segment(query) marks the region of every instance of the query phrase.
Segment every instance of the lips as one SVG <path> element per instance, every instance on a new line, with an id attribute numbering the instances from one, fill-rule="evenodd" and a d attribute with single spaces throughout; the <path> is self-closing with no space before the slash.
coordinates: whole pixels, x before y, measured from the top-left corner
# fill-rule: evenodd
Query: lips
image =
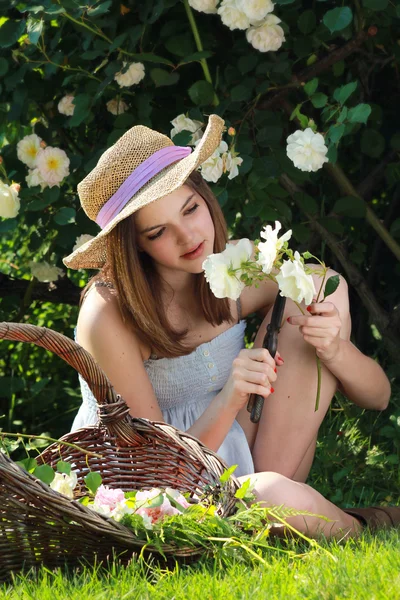
<path id="1" fill-rule="evenodd" d="M 186 255 L 191 253 L 195 251 L 200 246 L 202 242 L 199 243 L 186 253 L 183 255 L 181 256 L 186 256 Z"/>

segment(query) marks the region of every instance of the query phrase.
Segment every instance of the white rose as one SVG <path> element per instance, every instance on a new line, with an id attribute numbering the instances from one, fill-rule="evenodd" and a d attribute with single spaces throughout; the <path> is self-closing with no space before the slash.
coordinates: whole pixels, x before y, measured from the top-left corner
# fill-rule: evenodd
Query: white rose
<path id="1" fill-rule="evenodd" d="M 59 185 L 63 179 L 69 175 L 69 166 L 70 162 L 65 152 L 62 149 L 49 146 L 44 149 L 41 149 L 37 156 L 37 166 L 40 175 L 47 184 L 51 187 L 55 185 Z"/>
<path id="2" fill-rule="evenodd" d="M 223 173 L 224 169 L 224 162 L 222 158 L 219 153 L 214 152 L 206 161 L 202 163 L 201 168 L 201 172 L 202 176 L 206 181 L 215 183 L 219 180 Z"/>
<path id="3" fill-rule="evenodd" d="M 287 139 L 287 155 L 297 168 L 303 171 L 314 172 L 320 169 L 325 162 L 329 162 L 326 154 L 328 150 L 324 142 L 323 136 L 319 133 L 314 133 L 310 127 L 304 130 L 298 130 L 292 134 Z"/>
<path id="4" fill-rule="evenodd" d="M 194 9 L 201 12 L 208 14 L 213 14 L 217 13 L 217 9 L 216 7 L 217 5 L 219 0 L 189 0 L 189 5 Z"/>
<path id="5" fill-rule="evenodd" d="M 252 243 L 246 238 L 239 241 L 236 245 L 227 243 L 226 248 L 222 253 L 214 254 L 210 255 L 203 263 L 202 267 L 205 273 L 206 279 L 214 295 L 218 298 L 223 298 L 227 297 L 233 300 L 237 300 L 246 284 L 240 280 L 241 270 L 234 273 L 229 272 L 232 269 L 240 269 L 241 265 L 250 259 L 252 254 Z"/>
<path id="6" fill-rule="evenodd" d="M 112 114 L 118 116 L 116 115 L 122 114 L 127 111 L 128 107 L 128 105 L 121 99 L 114 98 L 114 99 L 109 100 L 106 104 L 107 110 Z"/>
<path id="7" fill-rule="evenodd" d="M 114 79 L 116 80 L 120 87 L 128 87 L 138 83 L 144 78 L 145 74 L 145 70 L 143 64 L 139 62 L 131 63 L 128 69 L 124 72 L 122 72 L 127 64 L 127 62 L 123 62 L 123 69 L 119 72 L 115 74 Z"/>
<path id="8" fill-rule="evenodd" d="M 183 130 L 188 131 L 193 133 L 191 140 L 189 143 L 190 145 L 194 145 L 203 135 L 202 129 L 203 123 L 197 120 L 193 120 L 189 118 L 184 114 L 181 114 L 171 121 L 173 128 L 170 133 L 170 137 L 172 138 Z"/>
<path id="9" fill-rule="evenodd" d="M 308 274 L 306 274 L 303 263 L 300 258 L 300 254 L 296 251 L 294 255 L 294 261 L 288 260 L 284 261 L 281 267 L 280 271 L 276 277 L 282 296 L 287 297 L 298 303 L 304 301 L 306 305 L 310 305 L 316 292 L 312 276 Z"/>
<path id="10" fill-rule="evenodd" d="M 37 155 L 41 148 L 40 144 L 43 140 L 35 134 L 30 135 L 26 136 L 18 142 L 17 147 L 17 153 L 18 159 L 28 166 L 28 167 L 33 168 L 36 166 L 36 161 Z"/>
<path id="11" fill-rule="evenodd" d="M 58 106 L 58 111 L 62 114 L 69 116 L 71 116 L 74 114 L 75 106 L 73 103 L 74 97 L 73 95 L 66 95 L 59 101 Z"/>
<path id="12" fill-rule="evenodd" d="M 74 496 L 73 492 L 77 484 L 77 476 L 75 472 L 73 472 L 69 475 L 65 473 L 60 473 L 56 472 L 53 480 L 50 484 L 50 487 L 54 490 L 66 496 L 72 500 Z"/>
<path id="13" fill-rule="evenodd" d="M 37 262 L 31 261 L 29 264 L 32 275 L 37 278 L 41 282 L 50 282 L 55 281 L 63 274 L 63 270 L 55 266 L 50 265 L 45 261 L 41 262 Z"/>
<path id="14" fill-rule="evenodd" d="M 254 48 L 262 52 L 273 51 L 277 51 L 285 40 L 283 29 L 277 24 L 282 21 L 274 15 L 267 15 L 264 21 L 253 27 L 250 27 L 246 32 L 246 37 L 249 43 L 251 43 Z"/>
<path id="15" fill-rule="evenodd" d="M 241 157 L 232 155 L 232 153 L 230 152 L 226 154 L 226 163 L 225 161 L 226 170 L 229 172 L 228 179 L 232 179 L 238 175 L 239 173 L 238 167 L 242 164 L 243 160 Z"/>
<path id="16" fill-rule="evenodd" d="M 72 250 L 73 252 L 75 251 L 82 246 L 92 239 L 94 238 L 94 236 L 87 234 L 83 234 L 79 236 L 78 236 L 75 241 L 75 245 L 74 245 Z"/>
<path id="17" fill-rule="evenodd" d="M 125 514 L 131 514 L 135 511 L 127 505 L 126 501 L 121 501 L 123 502 L 117 502 L 116 506 L 115 507 L 111 512 L 110 516 L 116 521 L 121 521 L 121 520 Z"/>
<path id="18" fill-rule="evenodd" d="M 260 236 L 264 238 L 267 241 L 258 243 L 259 256 L 257 262 L 261 267 L 264 273 L 269 274 L 272 269 L 278 253 L 281 249 L 284 243 L 291 238 L 292 230 L 287 231 L 284 235 L 278 238 L 278 233 L 281 229 L 281 225 L 279 221 L 275 221 L 275 229 L 268 225 L 260 232 Z"/>
<path id="19" fill-rule="evenodd" d="M 13 184 L 10 186 L 0 180 L 0 217 L 5 218 L 13 218 L 17 216 L 20 209 L 20 199 L 19 199 L 17 186 Z"/>
<path id="20" fill-rule="evenodd" d="M 242 10 L 246 15 L 250 21 L 252 23 L 263 20 L 267 14 L 272 12 L 274 8 L 274 3 L 270 0 L 241 0 L 240 4 Z"/>
<path id="21" fill-rule="evenodd" d="M 25 177 L 28 187 L 34 187 L 40 185 L 42 191 L 47 187 L 47 183 L 41 176 L 38 168 L 34 168 L 36 169 L 29 169 L 28 175 Z"/>
<path id="22" fill-rule="evenodd" d="M 246 30 L 250 25 L 250 21 L 246 14 L 242 9 L 242 0 L 223 0 L 219 8 L 218 9 L 218 13 L 221 17 L 222 23 L 232 30 L 237 29 Z"/>

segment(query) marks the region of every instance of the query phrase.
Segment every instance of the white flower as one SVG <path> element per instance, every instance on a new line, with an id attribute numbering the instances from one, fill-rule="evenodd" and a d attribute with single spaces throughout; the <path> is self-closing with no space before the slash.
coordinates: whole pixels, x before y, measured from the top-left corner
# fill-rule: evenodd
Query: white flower
<path id="1" fill-rule="evenodd" d="M 287 297 L 298 303 L 304 301 L 306 305 L 310 305 L 316 292 L 312 276 L 306 273 L 299 253 L 296 251 L 294 255 L 294 261 L 288 260 L 284 261 L 279 273 L 275 276 L 282 296 Z"/>
<path id="2" fill-rule="evenodd" d="M 189 0 L 189 5 L 196 10 L 205 13 L 209 14 L 213 14 L 217 13 L 217 9 L 216 7 L 218 3 L 219 0 Z"/>
<path id="3" fill-rule="evenodd" d="M 281 249 L 284 243 L 290 239 L 292 234 L 292 230 L 288 231 L 278 239 L 278 233 L 281 228 L 281 224 L 279 221 L 275 221 L 275 229 L 268 225 L 260 232 L 260 236 L 264 238 L 267 241 L 258 243 L 259 256 L 257 262 L 262 268 L 264 273 L 269 274 L 272 269 L 278 253 Z"/>
<path id="4" fill-rule="evenodd" d="M 74 96 L 72 95 L 66 95 L 59 101 L 58 106 L 58 111 L 62 114 L 69 116 L 73 115 L 75 109 L 75 105 L 73 104 Z"/>
<path id="5" fill-rule="evenodd" d="M 215 151 L 207 160 L 202 163 L 201 168 L 201 173 L 203 177 L 206 181 L 216 183 L 222 175 L 224 170 L 224 162 L 220 154 Z"/>
<path id="6" fill-rule="evenodd" d="M 253 27 L 250 27 L 246 32 L 246 36 L 249 43 L 251 43 L 254 48 L 262 52 L 273 51 L 277 51 L 285 40 L 283 29 L 277 24 L 282 21 L 274 15 L 267 15 L 265 20 Z"/>
<path id="7" fill-rule="evenodd" d="M 230 152 L 226 154 L 225 163 L 226 170 L 229 172 L 228 179 L 232 179 L 238 175 L 239 173 L 238 167 L 242 164 L 243 160 L 240 156 L 234 155 Z"/>
<path id="8" fill-rule="evenodd" d="M 246 284 L 240 280 L 240 275 L 244 272 L 240 270 L 243 263 L 250 260 L 253 250 L 251 242 L 246 238 L 242 238 L 236 245 L 227 243 L 225 250 L 221 253 L 211 255 L 207 257 L 202 266 L 207 281 L 214 295 L 218 298 L 223 298 L 227 297 L 232 299 L 237 300 Z M 230 269 L 240 269 L 235 273 L 230 273 Z"/>
<path id="9" fill-rule="evenodd" d="M 37 165 L 40 175 L 47 184 L 51 187 L 55 185 L 59 185 L 63 179 L 69 175 L 69 167 L 70 161 L 63 149 L 48 146 L 44 149 L 41 149 L 37 156 Z"/>
<path id="10" fill-rule="evenodd" d="M 106 103 L 106 105 L 107 109 L 111 114 L 116 115 L 122 114 L 127 111 L 128 107 L 128 105 L 121 99 L 115 98 L 110 100 Z"/>
<path id="11" fill-rule="evenodd" d="M 115 74 L 114 79 L 118 83 L 120 87 L 128 87 L 138 83 L 144 78 L 145 74 L 145 70 L 143 64 L 139 62 L 135 62 L 130 64 L 128 69 L 124 72 L 122 72 L 127 64 L 127 62 L 123 62 L 123 67 L 121 71 Z"/>
<path id="12" fill-rule="evenodd" d="M 240 0 L 241 8 L 246 15 L 250 21 L 252 23 L 263 20 L 267 14 L 272 12 L 274 8 L 274 3 L 270 0 Z"/>
<path id="13" fill-rule="evenodd" d="M 246 14 L 242 9 L 242 0 L 223 0 L 219 8 L 218 9 L 218 13 L 221 17 L 222 23 L 232 30 L 237 29 L 246 30 L 250 25 L 250 21 Z"/>
<path id="14" fill-rule="evenodd" d="M 171 121 L 173 128 L 170 133 L 170 137 L 172 138 L 179 133 L 184 130 L 188 131 L 193 133 L 189 145 L 194 145 L 202 137 L 203 133 L 201 129 L 203 125 L 203 123 L 197 120 L 193 120 L 189 118 L 184 114 L 181 114 Z"/>
<path id="15" fill-rule="evenodd" d="M 29 264 L 31 271 L 32 275 L 37 278 L 41 282 L 50 282 L 55 281 L 63 274 L 63 270 L 55 266 L 50 265 L 45 261 L 41 262 L 37 262 L 31 261 Z"/>
<path id="16" fill-rule="evenodd" d="M 78 236 L 75 241 L 75 245 L 74 245 L 72 250 L 73 252 L 75 251 L 89 241 L 94 238 L 94 236 L 87 234 L 83 234 L 79 236 Z"/>
<path id="17" fill-rule="evenodd" d="M 34 187 L 40 185 L 42 191 L 46 188 L 48 184 L 47 183 L 41 176 L 38 168 L 34 168 L 36 169 L 29 169 L 28 175 L 25 177 L 28 187 Z"/>
<path id="18" fill-rule="evenodd" d="M 27 165 L 28 167 L 33 168 L 36 166 L 36 161 L 37 155 L 41 148 L 40 144 L 42 140 L 40 137 L 35 134 L 30 135 L 26 136 L 18 142 L 17 147 L 17 153 L 18 159 Z"/>
<path id="19" fill-rule="evenodd" d="M 8 185 L 0 180 L 0 217 L 5 218 L 12 218 L 16 217 L 19 211 L 20 207 L 20 199 L 19 199 L 17 186 L 14 184 Z"/>
<path id="20" fill-rule="evenodd" d="M 314 172 L 320 169 L 325 162 L 329 162 L 326 154 L 328 150 L 324 142 L 323 136 L 319 133 L 314 133 L 311 128 L 307 128 L 303 131 L 299 129 L 287 138 L 287 155 L 293 162 L 296 167 L 303 171 Z"/>
<path id="21" fill-rule="evenodd" d="M 75 472 L 73 472 L 69 475 L 65 473 L 60 473 L 56 472 L 53 480 L 50 484 L 50 487 L 54 490 L 66 496 L 72 500 L 74 496 L 73 492 L 77 484 L 77 476 Z"/>

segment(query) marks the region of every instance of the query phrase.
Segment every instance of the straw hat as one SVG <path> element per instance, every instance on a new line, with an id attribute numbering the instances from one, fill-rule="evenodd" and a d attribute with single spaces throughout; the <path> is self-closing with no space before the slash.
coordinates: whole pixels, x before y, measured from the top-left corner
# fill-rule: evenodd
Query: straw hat
<path id="1" fill-rule="evenodd" d="M 89 218 L 102 224 L 102 229 L 96 236 L 62 260 L 71 269 L 97 269 L 102 267 L 106 260 L 106 236 L 118 223 L 141 208 L 171 193 L 184 184 L 191 172 L 198 168 L 219 146 L 224 125 L 224 121 L 218 115 L 210 115 L 206 130 L 194 151 L 189 154 L 190 148 L 177 148 L 167 136 L 141 125 L 132 127 L 112 146 L 102 154 L 96 166 L 78 185 L 78 193 L 82 207 Z M 154 157 L 169 153 L 176 156 L 185 155 L 181 159 L 174 157 L 168 158 L 173 163 L 163 168 L 149 166 Z M 126 203 L 115 215 L 115 199 L 124 189 L 128 196 Z M 102 221 L 102 214 L 114 203 L 110 218 Z M 144 171 L 148 174 L 155 173 L 149 180 L 135 176 Z M 142 180 L 146 182 L 135 192 L 135 187 L 129 187 L 131 181 L 135 180 L 136 189 Z M 133 195 L 129 195 L 129 189 L 134 190 Z"/>

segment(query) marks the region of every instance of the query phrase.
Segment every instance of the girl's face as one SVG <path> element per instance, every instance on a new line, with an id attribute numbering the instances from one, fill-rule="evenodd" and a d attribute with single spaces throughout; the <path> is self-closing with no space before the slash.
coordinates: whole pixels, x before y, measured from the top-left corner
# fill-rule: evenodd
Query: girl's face
<path id="1" fill-rule="evenodd" d="M 138 243 L 141 251 L 145 251 L 155 262 L 162 269 L 183 271 L 189 273 L 202 273 L 202 263 L 209 254 L 213 253 L 215 230 L 208 207 L 204 199 L 187 185 L 184 185 L 177 190 L 167 196 L 140 209 L 135 216 L 135 224 Z"/>

